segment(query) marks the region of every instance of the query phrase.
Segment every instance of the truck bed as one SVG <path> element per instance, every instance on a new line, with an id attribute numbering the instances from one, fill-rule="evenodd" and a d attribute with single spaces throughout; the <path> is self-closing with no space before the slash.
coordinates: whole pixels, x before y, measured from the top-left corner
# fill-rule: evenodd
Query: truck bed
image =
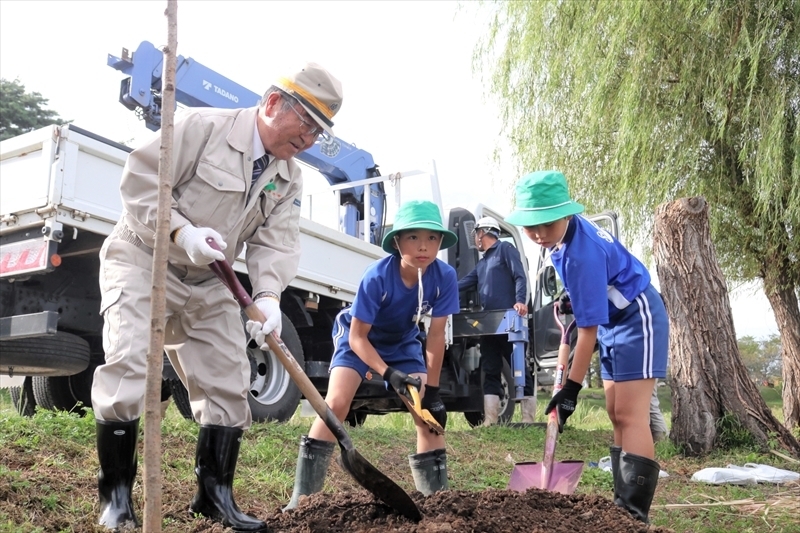
<path id="1" fill-rule="evenodd" d="M 119 192 L 119 183 L 130 148 L 72 125 L 45 127 L 0 143 L 0 247 L 0 255 L 19 254 L 21 236 L 45 239 L 41 232 L 46 227 L 60 230 L 80 241 L 83 232 L 105 237 L 110 233 L 120 216 L 122 208 Z M 291 287 L 352 302 L 362 273 L 368 265 L 386 254 L 380 248 L 307 219 L 300 219 L 302 253 L 297 277 L 290 283 Z M 247 273 L 242 254 L 234 266 L 238 272 Z M 7 256 L 0 276 L 9 277 Z"/>

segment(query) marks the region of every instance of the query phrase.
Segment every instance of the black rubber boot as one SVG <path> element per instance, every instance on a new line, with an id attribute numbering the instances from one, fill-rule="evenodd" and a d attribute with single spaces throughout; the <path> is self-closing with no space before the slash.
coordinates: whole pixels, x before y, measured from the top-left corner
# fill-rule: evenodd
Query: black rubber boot
<path id="1" fill-rule="evenodd" d="M 660 465 L 654 460 L 622 451 L 620 454 L 619 473 L 617 488 L 619 504 L 630 512 L 633 517 L 645 523 L 649 523 L 648 515 L 659 477 Z"/>
<path id="2" fill-rule="evenodd" d="M 128 422 L 106 421 L 96 420 L 96 432 L 97 448 L 100 467 L 98 475 L 99 513 L 98 524 L 112 530 L 135 527 L 139 525 L 134 511 L 132 499 L 132 489 L 137 469 L 137 444 L 139 419 Z"/>
<path id="3" fill-rule="evenodd" d="M 192 512 L 220 521 L 224 526 L 232 528 L 235 532 L 267 532 L 266 523 L 241 512 L 233 498 L 232 485 L 243 433 L 243 429 L 211 425 L 202 425 L 198 437 L 195 472 L 198 480 L 198 490 L 190 506 Z"/>
<path id="4" fill-rule="evenodd" d="M 617 489 L 619 477 L 619 462 L 620 454 L 622 449 L 621 446 L 612 445 L 610 448 L 610 453 L 613 482 L 613 502 L 619 506 L 623 506 L 621 502 L 618 501 L 618 489 Z"/>
<path id="5" fill-rule="evenodd" d="M 305 435 L 301 437 L 296 470 L 295 481 L 292 498 L 283 511 L 291 510 L 297 507 L 301 496 L 307 496 L 322 490 L 329 465 L 330 458 L 334 450 L 335 443 L 312 438 Z"/>
<path id="6" fill-rule="evenodd" d="M 416 489 L 424 495 L 428 496 L 441 490 L 445 490 L 449 488 L 447 473 L 447 461 L 445 449 L 430 450 L 432 451 L 409 455 L 409 462 L 414 480 Z"/>

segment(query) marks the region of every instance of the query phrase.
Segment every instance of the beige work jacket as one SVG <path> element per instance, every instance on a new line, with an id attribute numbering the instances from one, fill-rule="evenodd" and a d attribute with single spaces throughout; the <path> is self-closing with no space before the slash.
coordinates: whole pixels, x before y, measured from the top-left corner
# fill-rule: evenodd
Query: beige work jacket
<path id="1" fill-rule="evenodd" d="M 226 258 L 231 264 L 246 244 L 246 262 L 254 294 L 266 290 L 281 293 L 296 274 L 300 257 L 299 220 L 302 191 L 302 172 L 294 160 L 282 161 L 273 158 L 250 192 L 253 165 L 252 148 L 257 107 L 228 110 L 207 108 L 191 109 L 177 119 L 174 128 L 173 170 L 170 233 L 187 224 L 215 229 L 227 243 Z M 124 210 L 122 220 L 149 248 L 154 246 L 157 215 L 160 136 L 156 137 L 130 154 L 123 171 L 121 186 L 121 195 Z M 197 283 L 215 276 L 209 268 L 195 266 L 182 248 L 170 241 L 169 262 L 186 283 Z"/>

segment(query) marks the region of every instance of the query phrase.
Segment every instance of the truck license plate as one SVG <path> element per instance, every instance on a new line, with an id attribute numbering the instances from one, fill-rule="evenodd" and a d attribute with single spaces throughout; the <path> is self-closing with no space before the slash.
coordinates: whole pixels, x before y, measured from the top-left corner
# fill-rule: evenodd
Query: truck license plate
<path id="1" fill-rule="evenodd" d="M 0 277 L 6 277 L 17 276 L 22 274 L 46 270 L 48 266 L 48 254 L 50 241 L 43 239 L 38 239 L 6 244 L 0 247 Z"/>

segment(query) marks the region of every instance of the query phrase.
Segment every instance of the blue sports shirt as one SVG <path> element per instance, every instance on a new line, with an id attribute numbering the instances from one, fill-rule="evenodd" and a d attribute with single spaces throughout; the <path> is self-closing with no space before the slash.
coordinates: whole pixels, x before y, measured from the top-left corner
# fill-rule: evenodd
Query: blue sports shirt
<path id="1" fill-rule="evenodd" d="M 361 281 L 349 314 L 372 326 L 367 338 L 382 357 L 393 353 L 402 346 L 414 341 L 419 333 L 419 326 L 414 322 L 418 309 L 418 284 L 408 289 L 400 277 L 400 258 L 396 255 L 391 255 L 377 261 L 368 267 Z M 460 312 L 455 268 L 437 258 L 426 270 L 422 277 L 423 292 L 422 315 L 430 313 L 432 317 L 443 317 Z"/>
<path id="2" fill-rule="evenodd" d="M 578 327 L 586 327 L 606 325 L 621 310 L 625 308 L 650 285 L 651 277 L 646 267 L 608 232 L 580 215 L 575 215 L 571 219 L 561 247 L 551 255 L 554 266 L 569 293 Z"/>

